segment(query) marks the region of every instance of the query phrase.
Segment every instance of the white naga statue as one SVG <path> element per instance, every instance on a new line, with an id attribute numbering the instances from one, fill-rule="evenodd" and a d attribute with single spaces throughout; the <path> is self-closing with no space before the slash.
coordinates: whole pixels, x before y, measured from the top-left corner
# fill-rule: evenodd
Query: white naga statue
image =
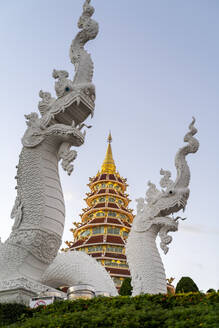
<path id="1" fill-rule="evenodd" d="M 51 287 L 56 288 L 67 284 L 71 286 L 79 283 L 90 284 L 99 292 L 106 292 L 113 296 L 117 294 L 113 282 L 105 269 L 92 258 L 85 254 L 77 252 L 62 253 L 57 256 L 61 243 L 63 233 L 65 217 L 65 207 L 58 169 L 58 164 L 60 160 L 63 168 L 70 175 L 73 170 L 72 162 L 78 154 L 75 150 L 70 150 L 71 146 L 81 146 L 84 142 L 85 134 L 80 131 L 85 126 L 84 121 L 89 115 L 93 116 L 95 95 L 95 88 L 92 83 L 93 69 L 93 63 L 90 56 L 84 48 L 85 43 L 95 38 L 98 33 L 98 23 L 91 18 L 95 10 L 90 4 L 90 0 L 86 0 L 83 7 L 83 12 L 78 23 L 79 31 L 72 43 L 70 49 L 70 58 L 75 67 L 75 75 L 73 81 L 68 79 L 69 73 L 63 70 L 53 70 L 53 76 L 56 80 L 55 87 L 57 98 L 53 98 L 49 92 L 40 91 L 41 100 L 38 107 L 41 115 L 34 113 L 25 116 L 27 120 L 27 129 L 22 139 L 23 148 L 20 154 L 17 169 L 17 195 L 11 215 L 14 222 L 10 236 L 4 243 L 0 243 L 0 301 L 12 301 L 23 302 L 21 294 L 6 291 L 25 289 L 27 296 L 32 292 L 41 292 Z"/>
<path id="2" fill-rule="evenodd" d="M 159 233 L 161 241 L 160 245 L 165 254 L 168 252 L 168 245 L 172 241 L 172 237 L 167 232 L 178 230 L 178 222 L 179 216 L 175 218 L 168 216 L 183 209 L 185 209 L 189 195 L 190 170 L 186 161 L 186 155 L 197 152 L 199 147 L 199 143 L 197 139 L 193 137 L 198 131 L 194 126 L 195 118 L 189 126 L 189 132 L 185 135 L 184 140 L 187 144 L 177 152 L 175 159 L 175 164 L 177 172 L 176 182 L 174 182 L 170 179 L 171 173 L 162 169 L 159 173 L 163 176 L 160 182 L 162 189 L 160 192 L 153 183 L 148 183 L 149 187 L 146 193 L 146 203 L 143 198 L 137 199 L 137 214 L 135 218 L 127 241 L 126 250 L 127 259 L 131 274 L 133 290 L 133 296 L 147 293 L 154 294 L 167 292 L 166 280 L 164 268 L 156 244 L 156 238 Z"/>

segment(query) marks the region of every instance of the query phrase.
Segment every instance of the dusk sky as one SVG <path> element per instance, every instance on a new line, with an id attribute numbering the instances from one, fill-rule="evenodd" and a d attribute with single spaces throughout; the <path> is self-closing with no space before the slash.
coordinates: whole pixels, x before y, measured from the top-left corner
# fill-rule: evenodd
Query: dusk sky
<path id="1" fill-rule="evenodd" d="M 100 168 L 106 152 L 108 131 L 111 130 L 113 139 L 112 146 L 115 163 L 120 174 L 127 179 L 129 185 L 128 192 L 132 201 L 129 206 L 135 210 L 135 199 L 145 196 L 148 179 L 159 185 L 161 167 L 172 171 L 173 180 L 175 176 L 174 157 L 179 147 L 183 146 L 183 138 L 194 115 L 195 116 L 200 146 L 198 153 L 189 155 L 187 159 L 191 171 L 190 196 L 185 213 L 187 220 L 179 223 L 179 232 L 172 233 L 173 238 L 168 255 L 162 255 L 167 277 L 175 277 L 175 285 L 182 276 L 190 276 L 202 291 L 212 288 L 219 289 L 219 214 L 218 207 L 219 201 L 218 182 L 219 158 L 218 133 L 219 117 L 219 0 L 136 0 L 91 0 L 96 10 L 94 17 L 99 23 L 100 30 L 97 38 L 87 44 L 86 48 L 91 53 L 95 68 L 94 75 L 97 97 L 94 118 L 86 121 L 93 126 L 87 133 L 85 145 L 77 149 L 78 156 L 74 164 L 75 169 L 70 177 L 60 168 L 61 180 L 66 203 L 66 222 L 63 240 L 72 240 L 72 234 L 69 230 L 73 221 L 78 221 L 82 208 L 86 207 L 84 200 L 88 187 L 89 177 L 94 176 Z M 0 40 L 1 44 L 0 63 L 0 103 L 1 113 L 0 146 L 1 152 L 0 171 L 1 237 L 3 242 L 8 236 L 13 222 L 9 217 L 16 196 L 15 189 L 16 166 L 21 148 L 21 139 L 26 128 L 24 115 L 37 110 L 39 90 L 49 91 L 55 97 L 53 73 L 54 68 L 68 70 L 72 78 L 74 74 L 74 68 L 69 59 L 69 48 L 72 40 L 78 31 L 77 21 L 82 11 L 83 0 L 9 0 L 0 2 Z"/>

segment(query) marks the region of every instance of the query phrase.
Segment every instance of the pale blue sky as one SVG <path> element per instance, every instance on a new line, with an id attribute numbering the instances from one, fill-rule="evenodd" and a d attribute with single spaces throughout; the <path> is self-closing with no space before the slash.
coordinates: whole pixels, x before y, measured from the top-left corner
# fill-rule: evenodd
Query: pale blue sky
<path id="1" fill-rule="evenodd" d="M 64 239 L 71 240 L 71 222 L 77 220 L 78 216 L 85 204 L 83 200 L 87 191 L 88 177 L 95 175 L 100 166 L 105 155 L 107 134 L 111 128 L 113 139 L 112 145 L 115 161 L 120 174 L 128 179 L 129 187 L 128 191 L 132 200 L 145 194 L 147 180 L 159 183 L 159 168 L 171 169 L 175 178 L 174 157 L 176 152 L 183 143 L 183 137 L 193 115 L 197 118 L 198 136 L 201 145 L 198 154 L 188 156 L 188 160 L 191 171 L 191 194 L 186 211 L 187 221 L 180 223 L 179 232 L 173 234 L 173 240 L 169 252 L 163 259 L 167 275 L 176 277 L 177 282 L 182 275 L 191 276 L 201 290 L 205 290 L 211 287 L 219 290 L 219 261 L 218 257 L 219 217 L 217 206 L 218 202 L 218 174 L 219 152 L 218 142 L 219 104 L 219 45 L 218 41 L 219 23 L 219 0 L 165 0 L 118 0 L 114 1 L 92 0 L 96 9 L 95 18 L 100 23 L 100 32 L 96 40 L 86 45 L 95 63 L 94 81 L 97 89 L 96 111 L 92 122 L 93 128 L 87 132 L 86 144 L 79 149 L 74 172 L 70 178 L 61 170 L 62 185 L 66 198 L 66 223 Z M 0 37 L 1 47 L 0 60 L 1 118 L 0 141 L 2 159 L 0 163 L 1 181 L 0 187 L 1 211 L 1 236 L 4 241 L 9 234 L 11 224 L 10 213 L 15 197 L 15 167 L 21 147 L 20 141 L 25 129 L 24 114 L 37 110 L 38 93 L 41 88 L 54 94 L 52 72 L 53 68 L 68 70 L 72 76 L 74 71 L 68 56 L 70 43 L 77 31 L 77 20 L 81 13 L 83 0 L 9 0 L 0 3 Z M 130 207 L 135 208 L 134 200 Z"/>

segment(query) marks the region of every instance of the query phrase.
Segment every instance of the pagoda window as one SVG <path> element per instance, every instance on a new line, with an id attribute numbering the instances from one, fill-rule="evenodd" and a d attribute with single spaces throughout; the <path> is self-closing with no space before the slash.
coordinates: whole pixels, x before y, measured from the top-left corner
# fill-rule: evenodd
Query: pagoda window
<path id="1" fill-rule="evenodd" d="M 106 198 L 105 197 L 101 197 L 100 199 L 99 197 L 99 202 L 105 202 Z"/>
<path id="2" fill-rule="evenodd" d="M 128 232 L 127 231 L 123 231 L 123 237 L 128 237 Z"/>
<path id="3" fill-rule="evenodd" d="M 96 217 L 100 217 L 104 216 L 104 212 L 97 212 L 96 215 Z"/>
<path id="4" fill-rule="evenodd" d="M 120 214 L 120 218 L 125 219 L 127 219 L 126 215 L 122 214 Z"/>
<path id="5" fill-rule="evenodd" d="M 124 268 L 128 268 L 128 267 L 127 263 L 123 262 L 121 263 L 120 261 L 110 260 L 105 260 L 105 263 L 103 263 L 107 266 L 120 267 Z"/>
<path id="6" fill-rule="evenodd" d="M 120 234 L 120 228 L 107 227 L 107 231 L 109 234 L 118 235 Z"/>
<path id="7" fill-rule="evenodd" d="M 128 268 L 128 265 L 125 263 L 120 263 L 119 266 L 123 268 Z"/>
<path id="8" fill-rule="evenodd" d="M 106 186 L 105 182 L 104 184 L 103 182 L 101 185 L 102 188 L 105 188 Z"/>
<path id="9" fill-rule="evenodd" d="M 104 232 L 104 226 L 100 226 L 98 227 L 92 228 L 93 235 L 94 234 L 103 234 Z"/>
<path id="10" fill-rule="evenodd" d="M 102 251 L 102 246 L 92 246 L 88 247 L 88 252 L 93 252 Z"/>
<path id="11" fill-rule="evenodd" d="M 122 253 L 123 248 L 121 247 L 109 245 L 107 247 L 107 251 L 109 252 Z"/>
<path id="12" fill-rule="evenodd" d="M 118 203 L 124 205 L 124 202 L 120 199 L 118 199 Z"/>
<path id="13" fill-rule="evenodd" d="M 87 231 L 83 231 L 80 235 L 82 237 L 89 236 L 90 234 L 90 230 L 85 230 Z"/>
<path id="14" fill-rule="evenodd" d="M 108 201 L 111 202 L 115 202 L 115 198 L 109 197 Z"/>
<path id="15" fill-rule="evenodd" d="M 109 184 L 108 186 L 109 188 L 113 188 L 115 186 L 113 184 Z"/>
<path id="16" fill-rule="evenodd" d="M 128 267 L 127 263 L 113 260 L 106 260 L 105 263 L 106 266 L 111 266 L 115 267 L 128 268 Z"/>
<path id="17" fill-rule="evenodd" d="M 108 216 L 115 217 L 117 216 L 117 213 L 112 211 L 109 211 Z"/>
<path id="18" fill-rule="evenodd" d="M 118 267 L 118 263 L 117 263 L 113 260 L 114 261 L 110 260 L 105 260 L 105 265 L 107 266 L 111 266 Z"/>

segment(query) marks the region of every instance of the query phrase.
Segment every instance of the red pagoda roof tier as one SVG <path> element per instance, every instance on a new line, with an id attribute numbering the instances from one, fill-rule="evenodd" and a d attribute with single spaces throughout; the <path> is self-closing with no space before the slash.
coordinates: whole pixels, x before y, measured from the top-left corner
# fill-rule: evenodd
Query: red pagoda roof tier
<path id="1" fill-rule="evenodd" d="M 116 178 L 114 174 L 109 174 L 109 179 L 112 180 L 116 180 Z"/>
<path id="2" fill-rule="evenodd" d="M 99 182 L 110 181 L 119 183 L 121 185 L 126 188 L 127 186 L 126 181 L 128 180 L 123 178 L 122 178 L 117 175 L 119 174 L 100 174 L 98 173 L 96 177 L 90 178 L 90 182 L 89 186 L 93 185 L 95 182 L 95 184 Z"/>
<path id="3" fill-rule="evenodd" d="M 99 194 L 105 194 L 106 193 L 106 189 L 101 189 L 96 193 Z M 93 194 L 94 194 L 94 193 L 93 192 Z"/>
<path id="4" fill-rule="evenodd" d="M 106 180 L 107 174 L 101 174 L 99 178 L 99 180 Z"/>
<path id="5" fill-rule="evenodd" d="M 104 257 L 107 258 L 105 257 L 114 258 L 122 259 L 126 260 L 126 255 L 122 254 L 115 253 L 111 253 L 107 252 L 108 253 L 105 253 Z"/>
<path id="6" fill-rule="evenodd" d="M 100 236 L 92 236 L 87 240 L 85 244 L 88 245 L 90 244 L 103 243 L 103 235 L 98 235 Z"/>
<path id="7" fill-rule="evenodd" d="M 110 189 L 107 191 L 111 194 L 116 194 L 116 191 L 112 189 Z M 124 196 L 123 195 L 123 197 L 124 197 Z"/>
<path id="8" fill-rule="evenodd" d="M 91 253 L 88 255 L 91 255 L 93 257 L 102 257 L 102 253 Z"/>
<path id="9" fill-rule="evenodd" d="M 112 208 L 116 208 L 119 209 L 119 206 L 117 204 L 109 202 L 108 205 L 108 207 Z"/>
<path id="10" fill-rule="evenodd" d="M 83 243 L 84 245 L 84 240 L 81 239 L 77 241 L 71 245 L 71 248 L 74 248 L 82 245 Z"/>
<path id="11" fill-rule="evenodd" d="M 123 224 L 126 225 L 126 226 L 131 228 L 131 225 L 128 223 L 124 221 Z"/>
<path id="12" fill-rule="evenodd" d="M 105 222 L 105 218 L 103 217 L 99 218 L 95 218 L 91 220 L 88 224 L 93 224 L 104 223 Z"/>
<path id="13" fill-rule="evenodd" d="M 104 203 L 99 203 L 95 205 L 94 208 L 102 208 L 106 207 L 106 204 Z"/>
<path id="14" fill-rule="evenodd" d="M 107 219 L 107 223 L 115 224 L 122 225 L 123 225 L 119 219 L 113 218 L 108 217 Z"/>
<path id="15" fill-rule="evenodd" d="M 118 244 L 123 245 L 125 244 L 123 240 L 120 236 L 113 236 L 107 235 L 106 241 L 107 243 Z"/>
<path id="16" fill-rule="evenodd" d="M 77 229 L 78 231 L 82 229 L 89 229 L 90 227 L 94 227 L 98 225 L 103 225 L 107 226 L 110 225 L 114 225 L 129 229 L 131 228 L 131 225 L 128 223 L 118 218 L 104 217 L 99 217 L 101 218 L 96 218 L 89 220 L 91 221 L 86 222 L 78 227 Z"/>
<path id="17" fill-rule="evenodd" d="M 126 269 L 113 268 L 105 267 L 107 271 L 111 274 L 121 275 L 130 276 L 130 271 Z"/>

